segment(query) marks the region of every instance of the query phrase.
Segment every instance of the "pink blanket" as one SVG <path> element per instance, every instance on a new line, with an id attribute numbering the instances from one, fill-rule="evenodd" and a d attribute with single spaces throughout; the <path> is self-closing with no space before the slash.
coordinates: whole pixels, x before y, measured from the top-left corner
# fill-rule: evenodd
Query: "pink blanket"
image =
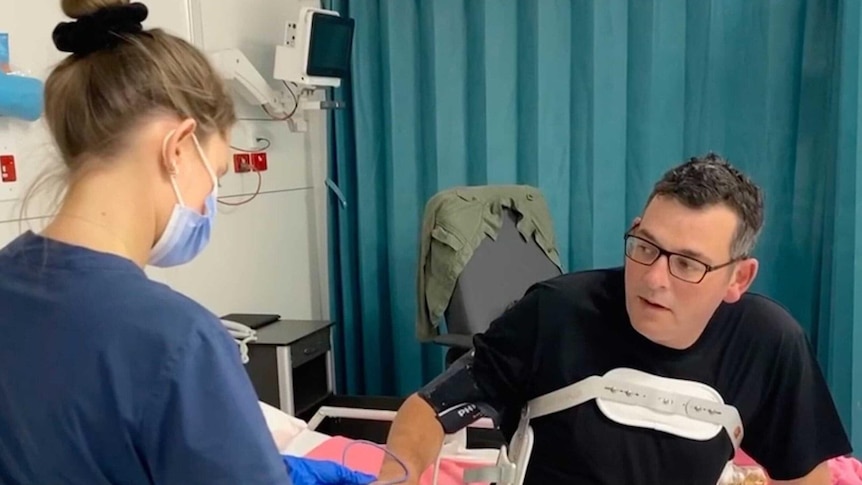
<path id="1" fill-rule="evenodd" d="M 854 458 L 846 457 L 839 457 L 828 461 L 829 467 L 832 477 L 832 485 L 862 485 L 862 464 Z"/>
<path id="2" fill-rule="evenodd" d="M 862 464 L 857 459 L 850 457 L 839 457 L 828 461 L 828 464 L 832 479 L 832 485 L 862 485 Z M 752 458 L 740 450 L 734 460 L 734 463 L 741 466 L 758 465 Z"/>
<path id="3" fill-rule="evenodd" d="M 360 443 L 351 446 L 343 464 L 351 469 L 371 474 L 377 474 L 384 458 L 384 453 L 381 449 Z M 840 457 L 829 461 L 829 467 L 832 477 L 832 485 L 862 485 L 862 464 L 854 458 Z M 306 457 L 309 458 L 327 460 L 342 463 L 345 449 L 353 440 L 342 437 L 333 437 L 312 450 Z M 480 466 L 475 463 L 450 459 L 442 459 L 438 479 L 438 485 L 463 485 L 463 472 L 470 468 Z M 734 459 L 734 463 L 741 466 L 757 466 L 756 462 L 741 450 Z M 420 479 L 421 485 L 432 485 L 433 467 L 429 467 L 422 475 Z"/>
<path id="4" fill-rule="evenodd" d="M 378 473 L 384 457 L 384 453 L 381 449 L 361 443 L 356 444 L 351 446 L 347 453 L 346 460 L 342 463 L 345 448 L 355 441 L 342 437 L 333 437 L 312 450 L 305 457 L 315 459 L 328 460 L 341 463 L 351 469 L 374 475 Z M 438 485 L 463 485 L 463 472 L 472 467 L 482 466 L 472 463 L 449 459 L 442 459 L 440 465 L 440 470 L 438 476 Z M 429 467 L 422 475 L 420 479 L 421 485 L 432 485 L 433 467 Z"/>

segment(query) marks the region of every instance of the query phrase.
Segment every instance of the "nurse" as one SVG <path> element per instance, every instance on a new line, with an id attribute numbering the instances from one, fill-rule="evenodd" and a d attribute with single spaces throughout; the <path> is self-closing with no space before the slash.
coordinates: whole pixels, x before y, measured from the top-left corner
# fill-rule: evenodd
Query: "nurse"
<path id="1" fill-rule="evenodd" d="M 144 266 L 172 267 L 192 260 L 207 244 L 215 215 L 218 179 L 228 169 L 229 132 L 235 120 L 233 106 L 220 78 L 201 53 L 185 41 L 159 30 L 142 30 L 147 11 L 144 5 L 120 0 L 62 0 L 62 10 L 75 21 L 58 24 L 52 37 L 57 48 L 70 54 L 52 71 L 45 84 L 45 116 L 67 184 L 60 209 L 41 234 L 26 232 L 0 251 L 0 484 L 83 484 L 288 485 L 290 480 L 263 417 L 233 341 L 212 313 L 188 298 L 146 278 Z"/>

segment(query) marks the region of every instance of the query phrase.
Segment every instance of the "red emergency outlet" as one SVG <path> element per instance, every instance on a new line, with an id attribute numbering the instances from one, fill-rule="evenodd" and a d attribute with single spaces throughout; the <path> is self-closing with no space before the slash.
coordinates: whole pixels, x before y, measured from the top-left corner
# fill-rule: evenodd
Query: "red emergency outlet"
<path id="1" fill-rule="evenodd" d="M 5 182 L 13 182 L 17 181 L 17 173 L 15 164 L 15 160 L 14 156 L 10 155 L 0 155 L 0 181 Z"/>
<path id="2" fill-rule="evenodd" d="M 255 171 L 260 172 L 267 170 L 267 153 L 263 152 L 252 153 L 251 162 L 253 167 Z"/>
<path id="3" fill-rule="evenodd" d="M 234 169 L 236 173 L 250 172 L 251 168 L 251 158 L 249 154 L 245 153 L 237 153 L 233 155 L 234 165 Z"/>

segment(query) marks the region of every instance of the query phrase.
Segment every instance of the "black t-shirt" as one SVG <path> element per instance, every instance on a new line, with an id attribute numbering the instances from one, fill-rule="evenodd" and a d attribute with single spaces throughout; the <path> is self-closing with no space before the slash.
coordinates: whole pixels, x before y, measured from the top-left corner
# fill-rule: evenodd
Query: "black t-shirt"
<path id="1" fill-rule="evenodd" d="M 484 333 L 475 337 L 474 376 L 493 407 L 503 410 L 502 430 L 509 438 L 525 401 L 619 367 L 633 368 L 659 376 L 698 381 L 713 387 L 740 412 L 744 428 L 742 448 L 778 480 L 799 478 L 827 459 L 851 453 L 851 447 L 803 330 L 780 305 L 762 296 L 747 294 L 736 304 L 721 304 L 699 340 L 687 350 L 675 350 L 651 342 L 632 328 L 625 307 L 622 268 L 569 274 L 535 286 Z M 535 442 L 525 484 L 630 485 L 714 485 L 734 451 L 724 431 L 709 441 L 695 441 L 654 430 L 617 424 L 605 417 L 593 400 L 577 407 L 532 420 Z"/>

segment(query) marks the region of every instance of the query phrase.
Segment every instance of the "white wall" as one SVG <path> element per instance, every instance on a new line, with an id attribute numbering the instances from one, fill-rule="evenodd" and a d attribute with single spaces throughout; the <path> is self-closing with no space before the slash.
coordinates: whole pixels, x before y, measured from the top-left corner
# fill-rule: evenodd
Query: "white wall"
<path id="1" fill-rule="evenodd" d="M 268 151 L 268 170 L 262 173 L 261 193 L 249 203 L 238 207 L 221 206 L 210 247 L 191 264 L 167 270 L 148 269 L 148 274 L 199 301 L 216 313 L 277 313 L 288 319 L 328 318 L 325 188 L 326 155 L 326 127 L 324 114 L 308 113 L 308 133 L 292 133 L 284 121 L 270 121 L 259 108 L 246 105 L 236 98 L 240 120 L 232 138 L 235 146 L 247 146 L 254 137 L 265 137 L 273 142 Z M 150 15 L 146 27 L 159 27 L 187 39 L 206 50 L 240 47 L 266 79 L 271 79 L 274 45 L 282 39 L 284 23 L 297 13 L 301 0 L 149 0 Z M 63 19 L 59 0 L 19 1 L 0 1 L 0 32 L 9 32 L 12 68 L 45 79 L 52 65 L 63 58 L 51 43 L 51 30 Z M 28 123 L 0 119 L 0 151 L 11 151 L 17 158 L 19 180 L 14 191 L 23 194 L 43 168 L 58 164 L 42 122 Z M 51 216 L 44 197 L 36 201 L 28 211 L 33 218 L 19 221 L 21 203 L 0 192 L 0 247 L 6 244 L 24 229 L 38 230 Z M 257 187 L 257 174 L 229 174 L 224 177 L 219 193 L 222 199 L 235 202 L 247 199 Z"/>

